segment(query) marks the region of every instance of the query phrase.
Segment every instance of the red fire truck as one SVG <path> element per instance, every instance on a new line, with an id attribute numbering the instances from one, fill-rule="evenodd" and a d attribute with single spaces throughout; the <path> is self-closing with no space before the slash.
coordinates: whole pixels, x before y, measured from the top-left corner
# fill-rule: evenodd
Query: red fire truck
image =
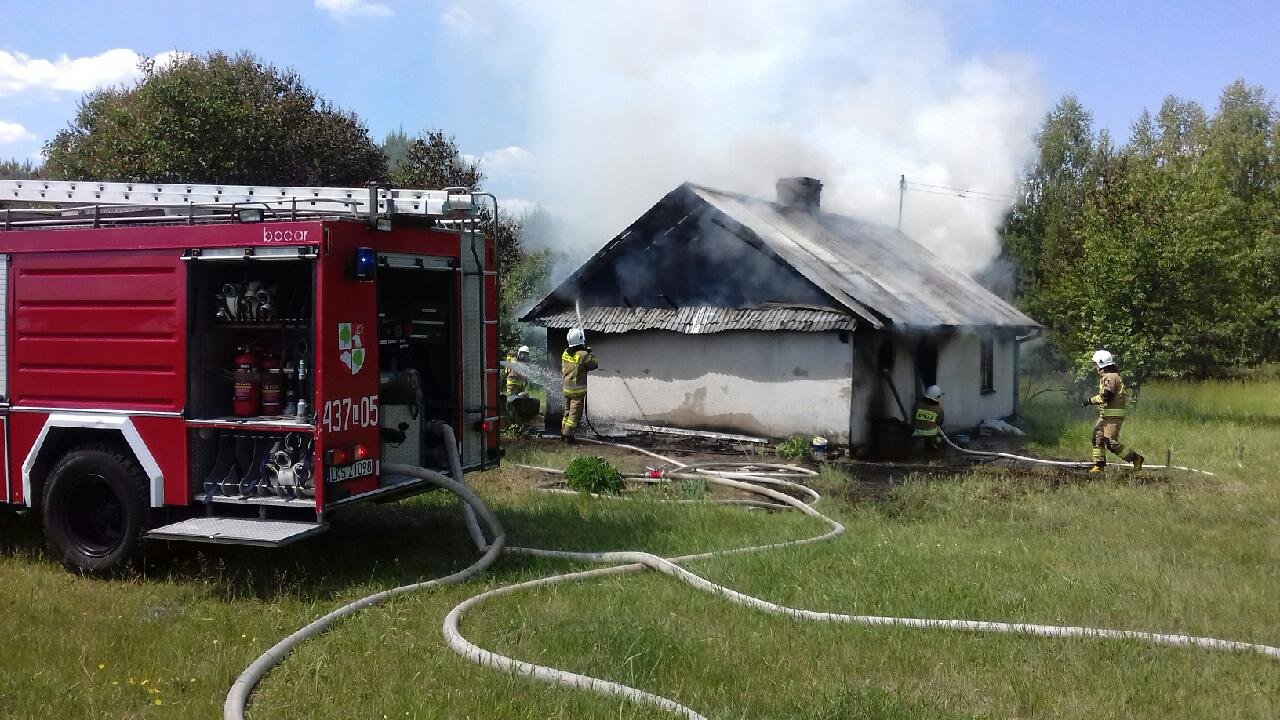
<path id="1" fill-rule="evenodd" d="M 382 462 L 448 469 L 447 436 L 453 436 L 465 471 L 491 467 L 499 461 L 496 252 L 479 206 L 496 198 L 461 188 L 421 191 L 368 188 L 283 188 L 0 180 L 0 443 L 3 447 L 0 502 L 40 512 L 50 550 L 69 567 L 94 572 L 118 566 L 145 538 L 281 546 L 322 531 L 333 512 L 357 502 L 394 500 L 433 488 L 424 481 L 380 473 Z"/>

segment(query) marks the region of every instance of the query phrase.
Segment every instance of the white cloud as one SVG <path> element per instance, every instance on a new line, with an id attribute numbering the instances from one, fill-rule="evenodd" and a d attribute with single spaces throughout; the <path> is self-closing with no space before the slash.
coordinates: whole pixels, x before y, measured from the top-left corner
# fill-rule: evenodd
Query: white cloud
<path id="1" fill-rule="evenodd" d="M 136 78 L 140 75 L 139 63 L 144 57 L 130 49 L 113 49 L 94 56 L 72 58 L 64 54 L 51 60 L 31 57 L 21 53 L 0 50 L 0 97 L 32 91 L 57 92 L 61 91 L 82 92 Z"/>
<path id="2" fill-rule="evenodd" d="M 479 159 L 483 170 L 491 178 L 509 179 L 531 175 L 534 171 L 535 161 L 533 154 L 518 145 L 483 152 Z"/>
<path id="3" fill-rule="evenodd" d="M 28 131 L 22 124 L 0 120 L 0 145 L 32 140 L 36 139 L 36 136 Z"/>
<path id="4" fill-rule="evenodd" d="M 508 3 L 493 46 L 527 56 L 532 143 L 527 144 L 544 203 L 593 210 L 576 218 L 586 223 L 580 243 L 592 251 L 679 183 L 688 180 L 772 199 L 776 177 L 809 174 L 824 181 L 823 207 L 891 225 L 897 220 L 897 178 L 1012 195 L 1043 107 L 1036 77 L 1027 59 L 960 55 L 950 47 L 941 14 L 890 0 L 861 0 L 845 3 L 795 2 L 781 12 L 772 0 L 710 0 L 706 2 L 629 5 L 590 2 Z M 902 229 L 964 270 L 976 270 L 999 249 L 995 230 L 1006 208 L 997 203 L 909 192 Z"/>
<path id="5" fill-rule="evenodd" d="M 159 53 L 152 58 L 156 69 L 164 69 L 196 57 L 191 53 L 175 49 Z"/>
<path id="6" fill-rule="evenodd" d="M 333 17 L 339 20 L 345 20 L 355 17 L 390 17 L 393 13 L 389 6 L 381 3 L 364 0 L 315 0 L 315 9 L 327 12 Z"/>
<path id="7" fill-rule="evenodd" d="M 468 8 L 458 5 L 453 5 L 440 15 L 440 21 L 443 26 L 463 38 L 470 39 L 488 34 L 492 29 L 487 23 L 480 20 Z"/>

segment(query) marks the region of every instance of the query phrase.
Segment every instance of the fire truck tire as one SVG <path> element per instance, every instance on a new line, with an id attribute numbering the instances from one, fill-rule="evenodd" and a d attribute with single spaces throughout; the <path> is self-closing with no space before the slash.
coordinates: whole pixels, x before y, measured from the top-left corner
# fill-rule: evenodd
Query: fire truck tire
<path id="1" fill-rule="evenodd" d="M 106 573 L 118 568 L 136 550 L 147 525 L 148 509 L 148 478 L 133 457 L 118 447 L 108 444 L 91 444 L 75 448 L 61 457 L 50 472 L 45 487 L 42 510 L 47 544 L 53 555 L 68 568 L 85 573 Z"/>

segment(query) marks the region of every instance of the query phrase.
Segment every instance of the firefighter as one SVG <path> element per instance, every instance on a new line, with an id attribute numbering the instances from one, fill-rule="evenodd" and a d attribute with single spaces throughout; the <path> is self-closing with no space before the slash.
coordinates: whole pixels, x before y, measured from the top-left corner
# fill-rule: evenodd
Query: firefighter
<path id="1" fill-rule="evenodd" d="M 527 379 L 512 367 L 505 367 L 506 378 L 505 387 L 509 402 L 513 398 L 527 396 Z M 506 361 L 511 362 L 527 363 L 530 358 L 530 350 L 529 346 L 521 345 L 514 357 L 508 356 Z"/>
<path id="2" fill-rule="evenodd" d="M 599 368 L 597 360 L 585 343 L 585 331 L 579 328 L 573 328 L 568 331 L 567 336 L 568 347 L 562 355 L 563 390 L 565 401 L 565 408 L 562 424 L 562 440 L 570 443 L 583 416 L 587 393 L 587 378 L 589 371 Z"/>
<path id="3" fill-rule="evenodd" d="M 939 386 L 931 385 L 926 390 L 924 394 L 917 402 L 914 414 L 914 428 L 913 437 L 922 438 L 926 447 L 936 451 L 942 448 L 941 426 L 944 421 L 944 413 L 941 403 L 941 399 L 944 394 Z"/>
<path id="4" fill-rule="evenodd" d="M 1126 415 L 1127 395 L 1124 382 L 1119 373 L 1112 354 L 1106 350 L 1097 350 L 1092 357 L 1092 362 L 1099 377 L 1099 393 L 1081 403 L 1083 407 L 1100 406 L 1100 413 L 1092 434 L 1092 465 L 1090 473 L 1100 473 L 1106 468 L 1106 451 L 1110 452 L 1132 464 L 1135 470 L 1140 470 L 1145 462 L 1142 455 L 1126 447 L 1119 439 L 1120 430 Z"/>

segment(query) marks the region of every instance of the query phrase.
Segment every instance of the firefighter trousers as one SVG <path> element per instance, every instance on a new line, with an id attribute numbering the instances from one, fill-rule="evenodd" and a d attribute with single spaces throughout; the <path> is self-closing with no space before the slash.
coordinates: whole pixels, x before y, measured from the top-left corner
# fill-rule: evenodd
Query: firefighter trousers
<path id="1" fill-rule="evenodd" d="M 565 409 L 562 422 L 562 429 L 561 433 L 562 437 L 569 437 L 573 436 L 582 420 L 583 412 L 586 399 L 585 395 L 573 397 L 565 397 Z"/>
<path id="2" fill-rule="evenodd" d="M 1119 437 L 1124 418 L 1099 418 L 1094 428 L 1092 438 L 1092 460 L 1097 466 L 1105 465 L 1106 459 L 1107 450 L 1127 462 L 1132 462 L 1137 456 L 1135 452 L 1124 445 Z"/>

